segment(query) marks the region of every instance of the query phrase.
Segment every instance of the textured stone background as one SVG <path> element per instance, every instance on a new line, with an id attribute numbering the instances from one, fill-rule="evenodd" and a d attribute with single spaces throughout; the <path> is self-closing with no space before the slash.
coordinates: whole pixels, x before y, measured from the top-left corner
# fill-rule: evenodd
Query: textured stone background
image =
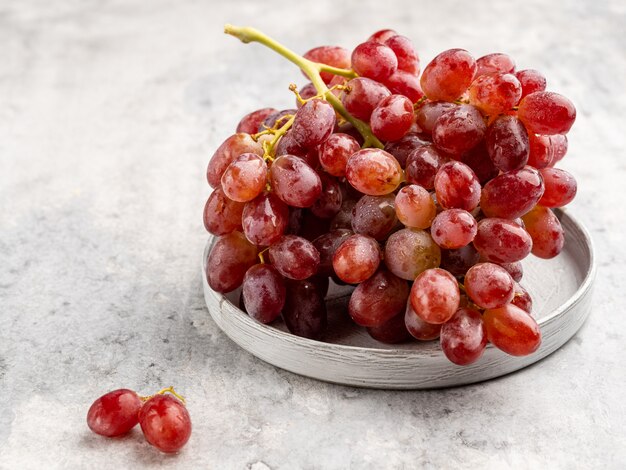
<path id="1" fill-rule="evenodd" d="M 0 467 L 4 469 L 73 468 L 218 468 L 222 469 L 413 468 L 623 468 L 626 464 L 626 392 L 624 286 L 626 255 L 624 181 L 626 42 L 626 6 L 623 1 L 540 2 L 393 1 L 385 2 L 320 0 L 312 4 L 269 0 L 236 2 L 163 0 L 71 1 L 3 0 L 0 4 L 0 422 Z M 478 55 L 501 50 L 514 55 L 520 67 L 537 67 L 547 74 L 550 88 L 568 95 L 578 106 L 578 121 L 570 136 L 570 152 L 564 163 L 580 180 L 579 196 L 570 209 L 588 225 L 596 241 L 599 269 L 593 315 L 576 338 L 548 359 L 519 373 L 483 384 L 449 390 L 405 393 L 355 389 L 321 383 L 275 369 L 239 349 L 216 328 L 203 303 L 199 263 L 206 236 L 201 223 L 202 206 L 209 192 L 203 174 L 212 151 L 233 129 L 242 114 L 262 106 L 287 107 L 293 102 L 287 84 L 304 80 L 293 67 L 260 46 L 243 44 L 221 33 L 224 22 L 256 25 L 300 51 L 327 42 L 352 47 L 380 27 L 392 27 L 413 38 L 425 63 L 443 48 L 464 47 Z M 88 432 L 84 419 L 89 404 L 100 394 L 123 385 L 147 393 L 172 383 L 187 396 L 195 431 L 181 455 L 163 456 L 148 446 L 137 429 L 124 439 L 108 441 Z"/>

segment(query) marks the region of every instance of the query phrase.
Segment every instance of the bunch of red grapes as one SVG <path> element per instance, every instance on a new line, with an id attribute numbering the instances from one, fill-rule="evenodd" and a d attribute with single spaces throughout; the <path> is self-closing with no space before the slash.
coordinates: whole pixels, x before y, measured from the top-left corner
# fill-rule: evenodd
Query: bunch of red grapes
<path id="1" fill-rule="evenodd" d="M 564 231 L 552 209 L 567 205 L 576 195 L 577 183 L 570 173 L 554 167 L 567 153 L 567 134 L 577 116 L 573 104 L 561 94 L 546 91 L 546 78 L 535 69 L 517 70 L 512 57 L 498 52 L 477 59 L 461 48 L 440 53 L 420 72 L 420 61 L 410 40 L 391 30 L 382 30 L 350 52 L 342 47 L 321 46 L 304 54 L 305 63 L 317 67 L 319 74 L 297 94 L 297 110 L 260 109 L 243 117 L 234 133 L 218 148 L 208 164 L 207 177 L 213 191 L 204 207 L 204 226 L 217 237 L 209 255 L 206 273 L 211 289 L 225 294 L 242 286 L 242 306 L 251 317 L 266 325 L 281 317 L 292 334 L 321 340 L 327 327 L 326 294 L 330 283 L 355 285 L 348 304 L 348 315 L 375 339 L 389 343 L 440 339 L 442 350 L 451 361 L 462 366 L 479 360 L 488 342 L 513 356 L 529 355 L 539 347 L 542 335 L 532 313 L 531 295 L 519 284 L 524 273 L 520 261 L 530 254 L 551 259 L 563 249 Z"/>

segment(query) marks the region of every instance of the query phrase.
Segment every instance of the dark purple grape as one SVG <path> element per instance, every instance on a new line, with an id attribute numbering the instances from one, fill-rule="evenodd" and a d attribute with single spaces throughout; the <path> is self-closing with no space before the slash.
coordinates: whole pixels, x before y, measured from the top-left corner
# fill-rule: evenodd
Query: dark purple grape
<path id="1" fill-rule="evenodd" d="M 242 298 L 247 312 L 251 317 L 264 324 L 270 323 L 280 316 L 286 297 L 286 290 L 284 280 L 277 270 L 273 266 L 266 264 L 257 264 L 248 269 L 243 280 Z"/>
<path id="2" fill-rule="evenodd" d="M 328 276 L 334 274 L 333 265 L 333 257 L 337 249 L 349 236 L 353 235 L 352 230 L 342 229 L 336 229 L 326 233 L 317 238 L 312 242 L 319 253 L 320 257 L 320 263 L 318 269 L 318 274 Z"/>
<path id="3" fill-rule="evenodd" d="M 352 211 L 352 230 L 356 233 L 358 233 L 372 237 L 380 241 L 385 240 L 389 234 L 394 228 L 398 222 L 395 209 L 395 199 L 393 194 L 382 196 L 370 196 L 366 195 L 359 199 Z"/>
<path id="4" fill-rule="evenodd" d="M 285 304 L 282 312 L 282 316 L 288 330 L 295 335 L 311 339 L 319 339 L 323 334 L 327 327 L 327 315 L 326 306 L 324 299 L 315 283 L 310 280 L 303 280 L 299 281 L 288 281 L 287 286 L 287 292 Z"/>
<path id="5" fill-rule="evenodd" d="M 385 151 L 393 155 L 403 168 L 406 166 L 409 155 L 417 149 L 424 146 L 428 143 L 421 139 L 417 133 L 409 133 L 400 139 L 386 144 L 384 148 Z"/>
<path id="6" fill-rule="evenodd" d="M 328 219 L 333 217 L 340 211 L 342 204 L 342 194 L 339 183 L 335 178 L 324 173 L 320 173 L 320 177 L 322 185 L 322 191 L 320 196 L 311 207 L 311 212 L 316 216 L 323 219 Z"/>
<path id="7" fill-rule="evenodd" d="M 388 344 L 396 344 L 409 341 L 412 337 L 405 324 L 405 316 L 403 310 L 401 312 L 386 322 L 379 326 L 367 328 L 368 334 L 377 341 Z"/>
<path id="8" fill-rule="evenodd" d="M 429 190 L 434 188 L 435 177 L 440 167 L 448 161 L 447 157 L 443 156 L 433 145 L 429 144 L 420 146 L 411 152 L 408 156 L 405 169 L 406 177 L 408 183 L 417 184 Z"/>
<path id="9" fill-rule="evenodd" d="M 469 269 L 480 261 L 480 256 L 478 252 L 472 244 L 453 250 L 441 250 L 441 267 L 457 277 L 464 276 Z"/>
<path id="10" fill-rule="evenodd" d="M 286 109 L 284 110 L 278 111 L 272 114 L 268 115 L 259 127 L 257 132 L 261 132 L 269 128 L 270 129 L 275 127 L 277 123 L 279 123 L 278 127 L 286 123 L 288 119 L 286 116 L 296 115 L 298 109 Z"/>

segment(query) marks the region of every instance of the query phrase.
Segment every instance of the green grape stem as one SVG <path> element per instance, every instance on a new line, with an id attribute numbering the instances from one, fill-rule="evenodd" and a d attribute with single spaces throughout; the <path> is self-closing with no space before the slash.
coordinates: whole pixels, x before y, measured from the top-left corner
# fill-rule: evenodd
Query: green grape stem
<path id="1" fill-rule="evenodd" d="M 237 38 L 244 43 L 257 42 L 273 50 L 287 59 L 299 67 L 307 76 L 311 81 L 320 95 L 322 95 L 344 119 L 352 124 L 364 138 L 364 142 L 363 147 L 373 147 L 382 148 L 384 147 L 380 140 L 374 136 L 369 125 L 365 122 L 357 119 L 348 112 L 340 101 L 328 88 L 320 76 L 320 72 L 328 72 L 349 78 L 353 78 L 357 76 L 352 70 L 342 69 L 328 66 L 311 61 L 297 54 L 263 33 L 252 27 L 240 27 L 227 24 L 224 28 L 224 32 Z"/>

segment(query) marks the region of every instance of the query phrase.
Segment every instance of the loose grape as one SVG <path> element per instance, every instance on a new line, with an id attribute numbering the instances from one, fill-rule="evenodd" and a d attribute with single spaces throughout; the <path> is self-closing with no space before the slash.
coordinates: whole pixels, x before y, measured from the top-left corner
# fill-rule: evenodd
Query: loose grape
<path id="1" fill-rule="evenodd" d="M 409 333 L 405 324 L 404 313 L 403 311 L 379 326 L 367 328 L 368 334 L 377 341 L 388 344 L 396 344 L 406 342 L 412 338 L 411 334 Z"/>
<path id="2" fill-rule="evenodd" d="M 352 230 L 356 233 L 366 235 L 381 241 L 385 240 L 397 224 L 396 210 L 393 194 L 382 196 L 370 196 L 366 195 L 359 199 L 352 211 Z"/>
<path id="3" fill-rule="evenodd" d="M 286 292 L 285 284 L 283 279 L 276 268 L 268 264 L 257 264 L 248 269 L 244 278 L 242 292 L 243 300 L 247 313 L 253 318 L 262 323 L 266 324 L 270 323 L 280 316 L 283 307 L 285 302 Z"/>
<path id="4" fill-rule="evenodd" d="M 384 150 L 393 155 L 403 168 L 405 167 L 409 155 L 415 150 L 426 145 L 428 143 L 421 139 L 419 135 L 410 131 L 400 139 L 395 141 L 386 143 Z"/>
<path id="5" fill-rule="evenodd" d="M 212 192 L 207 201 L 204 208 L 203 217 L 204 225 L 207 231 L 215 235 L 224 235 L 233 231 L 242 229 L 242 216 L 244 204 L 239 202 L 233 201 L 226 196 L 221 188 L 217 188 Z"/>
<path id="6" fill-rule="evenodd" d="M 211 249 L 208 259 L 206 270 L 207 279 L 210 287 L 216 292 L 225 293 L 232 291 L 241 285 L 245 274 L 248 269 L 257 262 L 257 248 L 247 240 L 243 233 L 234 231 L 219 238 Z"/>
<path id="7" fill-rule="evenodd" d="M 323 219 L 329 219 L 335 216 L 341 208 L 342 204 L 342 195 L 338 181 L 334 178 L 324 173 L 320 174 L 320 178 L 322 185 L 322 190 L 320 196 L 311 207 L 311 212 L 316 216 Z"/>
<path id="8" fill-rule="evenodd" d="M 436 122 L 439 117 L 446 112 L 459 106 L 454 103 L 443 101 L 433 101 L 427 100 L 419 106 L 415 112 L 416 122 L 420 132 L 427 135 L 431 135 Z"/>
<path id="9" fill-rule="evenodd" d="M 413 103 L 417 103 L 424 95 L 421 89 L 419 78 L 417 76 L 402 70 L 398 70 L 385 80 L 384 84 L 392 93 L 405 96 Z"/>
<path id="10" fill-rule="evenodd" d="M 319 175 L 305 161 L 298 157 L 291 155 L 284 155 L 275 159 L 270 168 L 270 182 L 275 194 L 283 201 L 287 204 L 294 207 L 311 207 L 319 197 L 322 190 L 322 185 Z"/>
<path id="11" fill-rule="evenodd" d="M 424 271 L 416 278 L 410 292 L 410 299 L 411 305 L 416 314 L 422 318 L 425 322 L 432 324 L 441 324 L 446 322 L 452 317 L 459 307 L 460 297 L 460 293 L 457 281 L 450 273 L 442 269 L 437 268 Z"/>
<path id="12" fill-rule="evenodd" d="M 354 188 L 363 193 L 369 195 L 384 195 L 393 192 L 399 185 L 402 179 L 402 169 L 399 163 L 391 154 L 379 149 L 368 149 L 360 150 L 353 154 L 348 160 L 346 167 L 346 177 L 348 181 Z"/>
<path id="13" fill-rule="evenodd" d="M 469 269 L 470 268 L 479 262 L 480 258 L 479 254 L 472 244 L 470 244 L 461 248 L 452 250 L 441 250 L 441 267 L 456 276 L 464 276 Z"/>
<path id="14" fill-rule="evenodd" d="M 326 305 L 318 287 L 310 280 L 288 281 L 286 301 L 282 313 L 283 319 L 288 330 L 295 335 L 311 339 L 319 339 L 323 334 L 327 327 L 327 316 Z"/>
<path id="15" fill-rule="evenodd" d="M 432 135 L 433 143 L 441 150 L 451 155 L 459 156 L 475 147 L 484 139 L 487 127 L 483 118 L 479 110 L 473 106 L 469 105 L 461 105 L 443 113 L 437 120 L 432 131 Z"/>
<path id="16" fill-rule="evenodd" d="M 477 223 L 473 216 L 468 212 L 462 209 L 449 209 L 442 212 L 437 215 L 432 222 L 431 235 L 433 239 L 441 248 L 450 249 L 457 249 L 467 245 L 473 241 L 477 233 Z"/>
<path id="17" fill-rule="evenodd" d="M 267 177 L 267 166 L 262 157 L 252 153 L 245 153 L 236 158 L 227 168 L 223 174 L 221 180 L 222 188 L 226 196 L 232 200 L 239 202 L 246 202 L 251 200 L 258 196 L 265 188 Z"/>
<path id="18" fill-rule="evenodd" d="M 419 59 L 411 41 L 407 37 L 399 35 L 395 35 L 386 40 L 385 43 L 394 53 L 397 59 L 398 66 L 398 70 L 407 72 L 415 76 L 419 75 L 420 69 Z"/>
<path id="19" fill-rule="evenodd" d="M 245 204 L 243 211 L 242 218 L 243 230 L 246 238 L 256 245 L 263 246 L 268 246 L 276 242 L 285 233 L 290 217 L 288 206 L 272 193 L 263 193 L 253 200 Z"/>
<path id="20" fill-rule="evenodd" d="M 532 69 L 528 69 L 524 70 L 521 70 L 515 73 L 522 86 L 522 98 L 532 93 L 539 91 L 544 91 L 546 88 L 546 78 L 539 71 Z"/>
<path id="21" fill-rule="evenodd" d="M 502 174 L 493 179 L 483 187 L 480 203 L 481 209 L 487 217 L 495 217 L 513 219 L 523 216 L 539 201 L 544 191 L 544 183 L 538 171 L 530 167 Z"/>
<path id="22" fill-rule="evenodd" d="M 385 98 L 392 93 L 383 85 L 373 80 L 363 77 L 359 77 L 349 81 L 346 89 L 342 97 L 342 102 L 348 112 L 358 119 L 367 121 L 378 104 Z"/>
<path id="23" fill-rule="evenodd" d="M 421 341 L 428 341 L 436 339 L 439 337 L 442 326 L 442 324 L 431 324 L 426 322 L 418 315 L 414 311 L 409 300 L 407 303 L 404 319 L 406 328 L 413 337 Z"/>
<path id="24" fill-rule="evenodd" d="M 270 246 L 269 251 L 269 258 L 271 262 L 280 274 L 290 279 L 298 280 L 302 280 L 310 277 L 316 273 L 320 262 L 320 257 L 319 253 L 313 244 L 309 241 L 301 237 L 293 235 L 285 235 L 277 242 Z"/>
<path id="25" fill-rule="evenodd" d="M 552 211 L 547 207 L 537 206 L 523 217 L 526 228 L 533 241 L 532 254 L 540 258 L 549 259 L 558 255 L 562 250 L 564 243 L 564 231 L 558 219 Z"/>
<path id="26" fill-rule="evenodd" d="M 463 209 L 467 211 L 471 211 L 476 208 L 481 199 L 481 186 L 474 172 L 466 165 L 458 161 L 451 161 L 441 166 L 436 175 L 434 182 L 434 186 L 439 204 L 445 209 L 456 208 Z"/>
<path id="27" fill-rule="evenodd" d="M 509 110 L 518 103 L 522 95 L 522 88 L 520 82 L 513 74 L 507 73 L 494 73 L 478 76 L 472 83 L 469 89 L 469 102 L 487 115 L 491 116 L 500 114 Z"/>
<path id="28" fill-rule="evenodd" d="M 348 308 L 351 318 L 359 325 L 369 327 L 376 327 L 382 325 L 404 310 L 409 293 L 409 288 L 405 280 L 399 278 L 387 270 L 382 268 L 369 278 L 357 286 L 351 295 Z"/>
<path id="29" fill-rule="evenodd" d="M 251 135 L 244 133 L 237 133 L 227 138 L 218 148 L 210 159 L 207 170 L 207 179 L 210 186 L 216 189 L 220 185 L 222 175 L 226 169 L 236 158 L 245 153 L 253 153 L 262 156 L 263 150 L 260 144 L 252 139 Z"/>
<path id="30" fill-rule="evenodd" d="M 336 123 L 336 116 L 334 108 L 327 101 L 320 99 L 312 99 L 304 104 L 297 112 L 291 130 L 294 140 L 303 147 L 310 148 L 318 145 L 322 143 L 331 135 Z"/>
<path id="31" fill-rule="evenodd" d="M 509 55 L 502 53 L 493 53 L 481 57 L 476 60 L 477 71 L 476 72 L 476 77 L 487 74 L 498 73 L 513 73 L 515 70 L 515 62 Z"/>
<path id="32" fill-rule="evenodd" d="M 530 134 L 529 137 L 529 155 L 528 164 L 533 167 L 539 169 L 545 168 L 551 166 L 554 159 L 554 148 L 551 143 L 551 136 Z"/>
<path id="33" fill-rule="evenodd" d="M 466 274 L 464 282 L 466 291 L 469 296 L 474 303 L 483 308 L 491 309 L 500 307 L 508 303 L 512 300 L 514 293 L 514 281 L 506 270 L 500 266 L 492 263 L 478 263 L 470 268 Z"/>
<path id="34" fill-rule="evenodd" d="M 545 186 L 545 190 L 543 196 L 539 201 L 539 205 L 552 208 L 557 207 L 562 207 L 570 203 L 574 198 L 577 192 L 577 183 L 573 176 L 568 172 L 564 170 L 556 168 L 546 168 L 540 170 Z"/>
<path id="35" fill-rule="evenodd" d="M 430 226 L 436 214 L 436 206 L 428 191 L 420 185 L 409 185 L 402 188 L 395 197 L 395 209 L 398 219 L 406 226 L 421 229 L 426 229 Z"/>
<path id="36" fill-rule="evenodd" d="M 532 314 L 532 299 L 530 295 L 526 289 L 518 283 L 519 281 L 515 283 L 514 292 L 515 290 L 513 301 L 512 299 L 511 304 L 516 306 L 523 310 L 530 315 Z"/>
<path id="37" fill-rule="evenodd" d="M 410 152 L 406 160 L 405 170 L 407 183 L 417 184 L 428 190 L 434 189 L 434 185 L 435 177 L 440 168 L 448 159 L 437 150 L 437 148 L 430 144 L 422 145 Z"/>
<path id="38" fill-rule="evenodd" d="M 498 117 L 488 128 L 486 134 L 486 148 L 490 158 L 496 168 L 504 172 L 520 169 L 524 167 L 528 161 L 530 149 L 529 138 L 528 134 L 523 124 L 515 116 L 505 116 Z"/>
<path id="39" fill-rule="evenodd" d="M 342 242 L 336 250 L 333 259 L 333 269 L 337 276 L 344 282 L 351 284 L 355 284 L 360 283 L 371 277 L 376 271 L 380 263 L 381 255 L 381 250 L 376 240 L 370 237 L 358 234 L 349 237 Z"/>
<path id="40" fill-rule="evenodd" d="M 413 121 L 414 115 L 412 102 L 406 97 L 401 95 L 390 95 L 382 100 L 374 110 L 370 118 L 370 123 L 371 129 L 375 136 L 384 141 L 394 141 L 403 137 L 409 130 Z"/>
<path id="41" fill-rule="evenodd" d="M 139 421 L 144 435 L 149 443 L 164 452 L 171 453 L 179 451 L 187 442 L 190 438 L 192 426 L 189 414 L 185 406 L 177 399 L 170 395 L 155 395 L 148 400 L 142 407 L 139 413 Z"/>
<path id="42" fill-rule="evenodd" d="M 257 133 L 259 128 L 267 117 L 277 112 L 277 110 L 273 108 L 263 108 L 252 112 L 246 115 L 242 118 L 237 126 L 236 131 L 238 133 L 254 134 Z"/>
<path id="43" fill-rule="evenodd" d="M 337 68 L 348 69 L 351 67 L 350 56 L 350 51 L 342 47 L 336 46 L 321 46 L 312 49 L 306 52 L 303 57 L 314 62 L 320 63 Z M 334 75 L 328 72 L 321 72 L 320 75 L 323 81 L 327 84 L 333 79 Z"/>
<path id="44" fill-rule="evenodd" d="M 483 317 L 488 339 L 494 346 L 511 355 L 516 356 L 521 356 L 528 355 L 536 351 L 539 347 L 541 343 L 541 334 L 538 326 L 535 320 L 523 310 L 515 305 L 509 304 L 498 308 L 486 310 Z"/>
<path id="45" fill-rule="evenodd" d="M 320 256 L 320 261 L 318 269 L 318 273 L 321 275 L 329 276 L 334 273 L 333 266 L 333 257 L 337 249 L 349 236 L 353 235 L 352 230 L 342 229 L 336 229 L 326 233 L 318 237 L 312 242 Z"/>
<path id="46" fill-rule="evenodd" d="M 428 232 L 421 230 L 407 228 L 397 231 L 389 237 L 385 246 L 384 257 L 384 261 L 389 270 L 397 276 L 404 279 L 413 281 L 419 274 L 428 269 L 438 267 L 441 260 L 441 253 L 440 249 L 434 242 Z"/>
<path id="47" fill-rule="evenodd" d="M 474 241 L 474 245 L 483 258 L 490 262 L 501 263 L 509 263 L 519 261 L 523 259 L 531 252 L 532 244 L 532 240 L 528 232 L 513 221 L 500 218 L 485 218 L 478 223 L 478 230 Z"/>
<path id="48" fill-rule="evenodd" d="M 452 362 L 458 365 L 467 365 L 475 362 L 482 356 L 487 344 L 487 333 L 480 312 L 474 309 L 468 308 L 460 308 L 449 321 L 444 324 L 441 329 L 440 340 L 442 350 L 448 359 Z"/>
<path id="49" fill-rule="evenodd" d="M 87 416 L 87 424 L 92 431 L 97 434 L 108 437 L 113 437 L 125 434 L 131 430 L 138 422 L 138 414 L 142 406 L 142 403 L 138 395 L 134 391 L 126 389 L 118 389 L 105 394 L 96 400 L 89 409 Z"/>
<path id="50" fill-rule="evenodd" d="M 543 134 L 547 135 L 560 134 L 565 134 L 569 131 L 575 120 L 576 116 L 576 110 L 572 102 L 562 95 L 552 92 L 539 91 L 530 94 L 523 98 L 518 107 L 518 117 L 525 125 L 529 133 Z"/>
<path id="51" fill-rule="evenodd" d="M 349 157 L 360 149 L 360 146 L 356 139 L 347 134 L 341 133 L 334 133 L 321 146 L 319 152 L 319 158 L 322 168 L 328 173 L 334 176 L 339 177 L 345 176 L 346 165 Z"/>
<path id="52" fill-rule="evenodd" d="M 396 71 L 398 67 L 398 60 L 393 50 L 386 45 L 375 42 L 366 42 L 359 45 L 353 50 L 351 58 L 352 69 L 359 75 L 378 81 L 383 81 Z"/>
<path id="53" fill-rule="evenodd" d="M 462 49 L 451 49 L 441 53 L 437 56 L 427 65 L 422 74 L 421 81 L 422 89 L 427 97 L 432 100 L 453 101 L 460 97 L 467 89 L 473 80 L 477 68 L 474 58 L 466 51 Z"/>

